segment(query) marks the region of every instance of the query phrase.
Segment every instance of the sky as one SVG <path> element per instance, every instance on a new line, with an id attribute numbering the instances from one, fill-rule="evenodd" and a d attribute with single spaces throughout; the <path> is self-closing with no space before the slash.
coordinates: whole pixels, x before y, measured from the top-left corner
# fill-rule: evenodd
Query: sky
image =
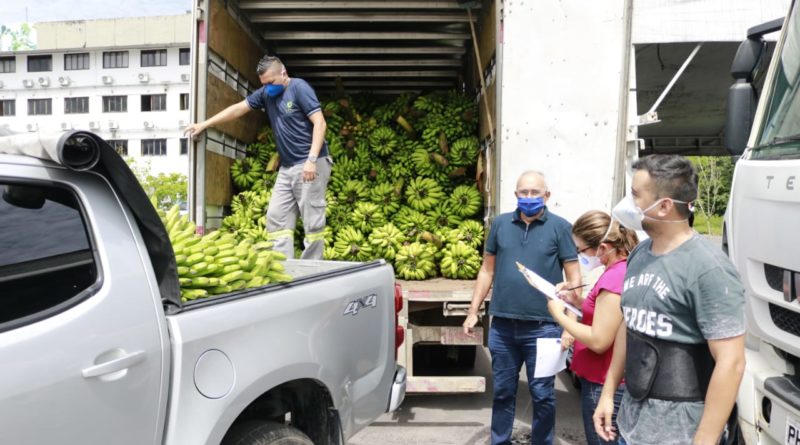
<path id="1" fill-rule="evenodd" d="M 190 10 L 194 0 L 48 0 L 3 0 L 2 13 L 0 17 L 0 24 L 11 26 L 25 22 L 32 23 L 50 21 L 77 20 L 122 17 L 164 15 L 180 14 Z"/>

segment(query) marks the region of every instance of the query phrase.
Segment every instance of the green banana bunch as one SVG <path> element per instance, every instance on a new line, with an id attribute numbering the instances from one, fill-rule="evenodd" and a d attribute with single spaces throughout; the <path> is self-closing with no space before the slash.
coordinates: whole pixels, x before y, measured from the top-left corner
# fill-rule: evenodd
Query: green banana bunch
<path id="1" fill-rule="evenodd" d="M 456 140 L 450 147 L 450 148 L 447 158 L 453 166 L 468 166 L 473 165 L 476 163 L 479 151 L 479 143 L 477 137 L 473 136 L 466 137 Z"/>
<path id="2" fill-rule="evenodd" d="M 392 223 L 387 223 L 382 226 L 375 228 L 369 236 L 369 241 L 373 248 L 374 253 L 377 258 L 383 258 L 389 261 L 393 261 L 400 248 L 406 241 L 404 234 Z"/>
<path id="3" fill-rule="evenodd" d="M 372 132 L 369 137 L 369 143 L 371 150 L 380 156 L 388 156 L 394 151 L 398 144 L 397 136 L 391 128 L 385 126 L 379 127 Z"/>
<path id="4" fill-rule="evenodd" d="M 377 183 L 371 190 L 369 197 L 370 201 L 378 205 L 385 215 L 393 215 L 400 207 L 400 201 L 401 195 L 397 191 L 395 186 L 387 182 Z"/>
<path id="5" fill-rule="evenodd" d="M 481 258 L 479 252 L 474 248 L 462 242 L 457 242 L 453 244 L 449 244 L 445 251 L 440 263 L 440 269 L 443 276 L 447 278 L 456 279 L 475 279 L 481 266 Z"/>
<path id="6" fill-rule="evenodd" d="M 338 199 L 345 205 L 353 206 L 357 203 L 365 200 L 368 198 L 369 192 L 366 186 L 362 181 L 356 180 L 347 180 L 344 184 L 339 192 Z"/>
<path id="7" fill-rule="evenodd" d="M 446 238 L 447 242 L 451 244 L 462 242 L 473 248 L 478 248 L 483 243 L 484 237 L 484 226 L 480 223 L 474 220 L 464 220 L 457 228 L 450 231 Z"/>
<path id="8" fill-rule="evenodd" d="M 432 222 L 431 222 L 429 217 L 423 213 L 408 207 L 402 207 L 395 215 L 393 219 L 394 224 L 401 230 L 408 239 L 416 239 L 419 234 L 433 228 Z"/>
<path id="9" fill-rule="evenodd" d="M 427 214 L 434 226 L 443 228 L 454 227 L 461 223 L 462 219 L 459 215 L 455 213 L 449 201 L 445 200 L 437 204 L 427 212 Z"/>
<path id="10" fill-rule="evenodd" d="M 334 246 L 337 258 L 346 261 L 369 261 L 372 257 L 372 247 L 360 231 L 352 227 L 345 227 L 338 232 Z"/>
<path id="11" fill-rule="evenodd" d="M 405 194 L 406 200 L 411 207 L 417 210 L 425 211 L 430 209 L 445 197 L 440 185 L 430 178 L 417 177 L 411 180 L 406 188 Z"/>
<path id="12" fill-rule="evenodd" d="M 374 228 L 372 227 L 380 226 L 386 223 L 385 217 L 381 211 L 379 206 L 371 202 L 357 202 L 350 219 L 351 225 L 364 233 L 368 233 Z"/>
<path id="13" fill-rule="evenodd" d="M 238 159 L 233 162 L 230 169 L 231 176 L 235 185 L 236 185 L 239 190 L 247 190 L 249 189 L 260 180 L 263 172 L 262 164 L 254 157 L 245 157 L 247 158 Z"/>
<path id="14" fill-rule="evenodd" d="M 464 185 L 456 186 L 451 194 L 449 200 L 450 206 L 456 214 L 461 217 L 469 217 L 475 214 L 480 209 L 482 201 L 481 194 L 474 186 Z"/>
<path id="15" fill-rule="evenodd" d="M 261 286 L 275 282 L 290 281 L 291 277 L 286 273 L 282 261 L 287 260 L 283 254 L 273 251 L 271 242 L 265 241 L 238 240 L 242 233 L 232 233 L 219 230 L 200 236 L 194 234 L 194 225 L 185 217 L 179 216 L 177 205 L 162 215 L 162 221 L 168 231 L 175 255 L 182 300 L 187 301 L 242 289 Z"/>
<path id="16" fill-rule="evenodd" d="M 423 280 L 429 278 L 434 277 L 436 273 L 436 268 L 433 255 L 429 249 L 419 242 L 412 242 L 401 247 L 395 257 L 395 270 L 397 275 L 403 279 L 412 280 Z"/>

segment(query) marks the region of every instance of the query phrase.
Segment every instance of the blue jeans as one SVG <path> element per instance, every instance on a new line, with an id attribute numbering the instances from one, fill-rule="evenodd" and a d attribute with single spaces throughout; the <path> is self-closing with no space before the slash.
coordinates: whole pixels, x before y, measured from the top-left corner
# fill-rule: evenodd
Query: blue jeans
<path id="1" fill-rule="evenodd" d="M 492 359 L 493 385 L 493 399 L 491 429 L 491 441 L 492 445 L 511 444 L 512 429 L 515 416 L 516 393 L 520 370 L 523 362 L 526 366 L 528 385 L 533 404 L 532 435 L 532 445 L 552 445 L 554 436 L 556 403 L 554 387 L 555 377 L 534 378 L 537 338 L 560 338 L 562 331 L 560 326 L 551 322 L 530 321 L 493 317 L 489 334 L 489 348 Z"/>
<path id="2" fill-rule="evenodd" d="M 580 378 L 581 388 L 582 413 L 585 432 L 588 445 L 599 445 L 604 444 L 627 445 L 619 433 L 616 420 L 624 390 L 624 384 L 619 387 L 615 393 L 614 400 L 614 413 L 612 417 L 612 423 L 615 429 L 617 435 L 617 439 L 613 441 L 605 441 L 597 435 L 592 418 L 601 394 L 603 385 L 591 382 L 583 378 Z"/>

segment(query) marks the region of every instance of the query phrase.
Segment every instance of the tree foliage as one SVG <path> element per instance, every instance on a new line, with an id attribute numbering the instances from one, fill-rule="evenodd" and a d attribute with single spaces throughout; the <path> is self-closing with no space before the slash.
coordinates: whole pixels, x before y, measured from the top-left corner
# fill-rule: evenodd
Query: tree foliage
<path id="1" fill-rule="evenodd" d="M 34 49 L 36 46 L 31 37 L 31 28 L 29 24 L 23 22 L 17 30 L 11 28 L 4 25 L 0 25 L 0 42 L 2 42 L 7 35 L 10 39 L 10 43 L 6 48 L 3 44 L 1 50 L 20 51 Z"/>
<path id="2" fill-rule="evenodd" d="M 188 186 L 186 174 L 174 173 L 168 174 L 160 173 L 156 175 L 151 175 L 149 163 L 141 165 L 131 158 L 126 158 L 127 163 L 139 181 L 147 195 L 158 203 L 158 207 L 166 211 L 174 205 L 186 202 Z"/>
<path id="3" fill-rule="evenodd" d="M 705 216 L 706 221 L 710 221 L 712 216 L 724 214 L 727 206 L 733 174 L 734 165 L 730 157 L 718 156 L 689 157 L 694 165 L 698 176 L 698 197 L 694 206 Z M 707 231 L 711 231 L 710 224 Z"/>

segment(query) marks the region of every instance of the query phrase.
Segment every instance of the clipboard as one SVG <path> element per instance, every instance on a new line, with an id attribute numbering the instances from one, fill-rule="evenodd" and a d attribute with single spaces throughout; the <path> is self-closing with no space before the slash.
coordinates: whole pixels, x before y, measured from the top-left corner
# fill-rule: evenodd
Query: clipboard
<path id="1" fill-rule="evenodd" d="M 542 277 L 518 262 L 516 262 L 516 265 L 519 270 L 527 280 L 531 286 L 543 293 L 547 298 L 561 300 L 558 296 L 554 285 Z M 564 302 L 566 308 L 580 317 L 582 313 L 580 309 L 566 302 Z"/>

